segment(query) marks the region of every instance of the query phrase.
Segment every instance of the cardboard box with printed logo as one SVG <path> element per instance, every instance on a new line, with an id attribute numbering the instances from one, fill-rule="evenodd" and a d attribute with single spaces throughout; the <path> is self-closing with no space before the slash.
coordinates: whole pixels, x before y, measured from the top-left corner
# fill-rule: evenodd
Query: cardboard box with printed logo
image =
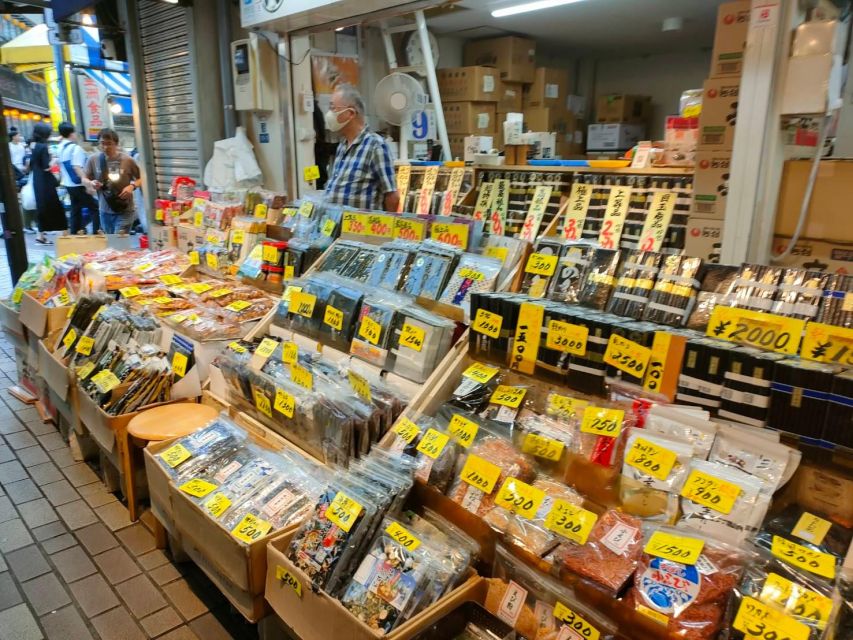
<path id="1" fill-rule="evenodd" d="M 704 219 L 690 217 L 685 242 L 684 254 L 693 257 L 699 257 L 708 262 L 719 263 L 724 223 L 722 219 Z"/>
<path id="2" fill-rule="evenodd" d="M 705 81 L 703 88 L 703 98 L 702 109 L 699 119 L 699 146 L 717 149 L 732 149 L 738 108 L 740 77 L 733 78 L 712 78 Z"/>
<path id="3" fill-rule="evenodd" d="M 725 214 L 732 151 L 728 150 L 713 150 L 699 147 L 695 155 L 696 161 L 693 186 L 693 200 L 690 214 L 700 218 L 708 218 L 723 219 Z"/>
<path id="4" fill-rule="evenodd" d="M 739 77 L 742 73 L 743 60 L 751 13 L 751 2 L 747 0 L 740 0 L 719 5 L 711 63 L 710 76 L 714 78 L 729 77 Z"/>

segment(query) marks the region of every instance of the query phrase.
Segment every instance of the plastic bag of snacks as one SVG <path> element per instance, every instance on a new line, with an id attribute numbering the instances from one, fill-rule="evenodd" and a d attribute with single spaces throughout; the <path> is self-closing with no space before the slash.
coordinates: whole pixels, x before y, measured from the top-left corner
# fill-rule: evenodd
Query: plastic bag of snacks
<path id="1" fill-rule="evenodd" d="M 645 546 L 636 568 L 633 585 L 625 596 L 625 605 L 667 627 L 665 638 L 695 640 L 713 640 L 722 628 L 729 596 L 740 580 L 745 567 L 755 555 L 741 548 L 728 545 L 710 538 L 692 536 L 685 539 L 683 531 L 668 527 L 656 527 L 645 532 Z M 674 553 L 679 560 L 671 558 Z"/>
<path id="2" fill-rule="evenodd" d="M 485 608 L 506 623 L 511 625 L 525 638 L 556 640 L 597 637 L 601 640 L 616 639 L 617 626 L 603 614 L 593 611 L 579 602 L 570 588 L 526 566 L 500 545 L 496 549 L 495 565 L 492 578 L 487 579 L 488 585 Z"/>
<path id="3" fill-rule="evenodd" d="M 180 449 L 170 448 L 158 454 L 157 459 L 160 464 L 177 483 L 180 478 L 191 477 L 198 470 L 202 469 L 210 460 L 231 450 L 236 450 L 243 447 L 247 439 L 247 434 L 236 426 L 228 417 L 223 414 L 215 419 L 205 427 L 177 440 L 174 445 L 180 445 Z"/>
<path id="4" fill-rule="evenodd" d="M 574 576 L 582 577 L 604 587 L 614 594 L 619 592 L 635 570 L 642 548 L 641 520 L 615 510 L 609 510 L 596 519 L 584 544 L 571 540 L 564 540 L 549 557 L 553 563 L 553 571 L 564 579 L 570 579 Z"/>

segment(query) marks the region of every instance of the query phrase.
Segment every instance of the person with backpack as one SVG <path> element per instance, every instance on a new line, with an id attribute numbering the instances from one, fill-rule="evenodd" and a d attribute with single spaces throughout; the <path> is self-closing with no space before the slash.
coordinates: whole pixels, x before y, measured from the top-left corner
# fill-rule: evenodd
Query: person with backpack
<path id="1" fill-rule="evenodd" d="M 100 130 L 98 137 L 101 152 L 93 154 L 87 162 L 85 172 L 87 180 L 85 185 L 98 194 L 101 227 L 106 234 L 129 234 L 135 218 L 135 211 L 133 193 L 138 188 L 141 174 L 138 166 L 134 160 L 120 148 L 118 135 L 113 129 L 105 128 Z"/>
<path id="2" fill-rule="evenodd" d="M 58 149 L 60 172 L 61 179 L 60 183 L 66 190 L 69 196 L 71 207 L 69 225 L 71 234 L 85 233 L 85 225 L 82 214 L 83 208 L 88 208 L 92 215 L 92 233 L 98 233 L 100 228 L 97 202 L 87 191 L 83 181 L 86 179 L 85 167 L 87 159 L 85 151 L 76 141 L 76 134 L 74 125 L 69 122 L 61 122 L 58 127 L 59 132 L 62 139 Z"/>

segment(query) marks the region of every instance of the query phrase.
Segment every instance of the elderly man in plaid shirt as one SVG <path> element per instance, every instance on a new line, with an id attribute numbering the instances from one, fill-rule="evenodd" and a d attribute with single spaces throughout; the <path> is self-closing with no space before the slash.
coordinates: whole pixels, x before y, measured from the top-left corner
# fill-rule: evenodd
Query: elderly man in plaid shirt
<path id="1" fill-rule="evenodd" d="M 342 136 L 335 158 L 330 178 L 326 186 L 326 198 L 330 202 L 358 209 L 381 209 L 394 212 L 398 211 L 399 197 L 396 187 L 393 162 L 385 140 L 379 135 L 370 131 L 365 122 L 365 107 L 362 98 L 354 88 L 348 85 L 338 86 L 332 96 L 330 108 L 325 114 L 326 128 Z"/>

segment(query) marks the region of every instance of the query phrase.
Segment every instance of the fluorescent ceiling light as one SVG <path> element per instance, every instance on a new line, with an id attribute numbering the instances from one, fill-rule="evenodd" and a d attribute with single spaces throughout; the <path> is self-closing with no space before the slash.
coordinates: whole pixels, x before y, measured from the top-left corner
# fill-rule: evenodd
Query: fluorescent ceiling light
<path id="1" fill-rule="evenodd" d="M 551 8 L 582 1 L 580 0 L 537 0 L 539 1 L 529 2 L 495 10 L 491 12 L 492 17 L 498 18 L 505 17 L 522 13 Z"/>

